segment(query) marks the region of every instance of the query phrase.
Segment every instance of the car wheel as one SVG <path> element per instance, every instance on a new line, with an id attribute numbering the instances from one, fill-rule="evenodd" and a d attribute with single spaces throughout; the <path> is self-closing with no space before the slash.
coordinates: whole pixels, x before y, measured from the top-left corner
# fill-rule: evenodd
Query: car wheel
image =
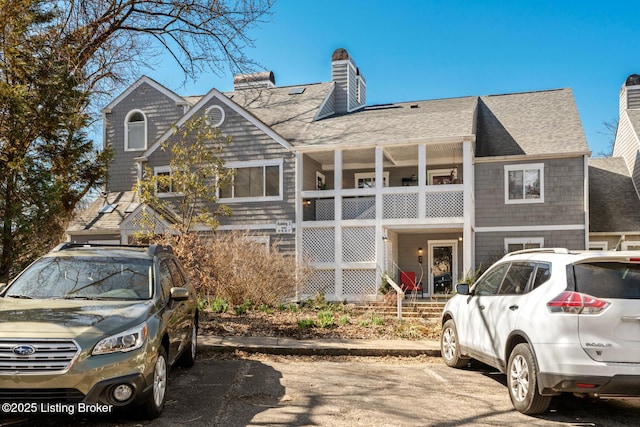
<path id="1" fill-rule="evenodd" d="M 467 364 L 468 359 L 461 357 L 459 348 L 457 331 L 453 319 L 449 319 L 443 325 L 441 337 L 441 354 L 447 366 L 457 368 L 463 367 Z"/>
<path id="2" fill-rule="evenodd" d="M 143 411 L 147 418 L 151 419 L 156 418 L 160 415 L 164 407 L 168 375 L 168 368 L 166 351 L 164 347 L 160 347 L 159 353 L 154 366 L 153 379 L 153 384 L 152 397 L 144 404 Z"/>
<path id="3" fill-rule="evenodd" d="M 187 368 L 192 367 L 195 363 L 196 358 L 197 342 L 197 336 L 198 326 L 197 319 L 194 319 L 193 328 L 192 328 L 190 341 L 187 348 L 182 353 L 178 362 L 179 366 Z"/>
<path id="4" fill-rule="evenodd" d="M 551 396 L 543 396 L 538 392 L 537 377 L 537 368 L 534 356 L 529 345 L 522 342 L 516 346 L 510 356 L 507 367 L 507 383 L 512 403 L 515 408 L 521 413 L 530 415 L 544 413 L 548 408 L 551 400 Z"/>

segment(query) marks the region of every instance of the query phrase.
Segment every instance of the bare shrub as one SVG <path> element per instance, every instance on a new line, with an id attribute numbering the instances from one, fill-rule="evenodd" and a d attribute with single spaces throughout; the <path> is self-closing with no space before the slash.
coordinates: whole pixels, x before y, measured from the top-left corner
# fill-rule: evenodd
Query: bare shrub
<path id="1" fill-rule="evenodd" d="M 308 270 L 297 263 L 295 257 L 278 252 L 278 242 L 273 243 L 269 249 L 265 245 L 250 240 L 251 234 L 246 232 L 230 231 L 228 232 L 217 232 L 213 235 L 205 235 L 193 233 L 185 234 L 179 238 L 167 236 L 162 243 L 170 243 L 184 264 L 197 288 L 199 297 L 205 299 L 222 298 L 235 307 L 249 302 L 254 307 L 265 305 L 273 307 L 293 299 L 304 280 Z"/>

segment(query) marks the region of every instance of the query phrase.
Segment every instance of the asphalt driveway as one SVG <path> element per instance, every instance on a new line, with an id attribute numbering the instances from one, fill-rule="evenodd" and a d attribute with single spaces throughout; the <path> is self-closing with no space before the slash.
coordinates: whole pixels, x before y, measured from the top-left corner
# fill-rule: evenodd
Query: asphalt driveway
<path id="1" fill-rule="evenodd" d="M 447 367 L 438 358 L 372 358 L 260 356 L 251 358 L 223 359 L 202 355 L 195 366 L 187 370 L 174 370 L 171 375 L 166 408 L 161 417 L 153 422 L 129 419 L 123 416 L 89 416 L 47 415 L 2 417 L 0 425 L 31 425 L 48 426 L 77 425 L 114 426 L 305 426 L 486 426 L 509 425 L 558 426 L 635 426 L 640 415 L 640 402 L 634 400 L 590 402 L 570 396 L 555 399 L 549 412 L 537 418 L 520 414 L 512 408 L 505 385 L 505 376 L 480 365 L 457 371 Z"/>

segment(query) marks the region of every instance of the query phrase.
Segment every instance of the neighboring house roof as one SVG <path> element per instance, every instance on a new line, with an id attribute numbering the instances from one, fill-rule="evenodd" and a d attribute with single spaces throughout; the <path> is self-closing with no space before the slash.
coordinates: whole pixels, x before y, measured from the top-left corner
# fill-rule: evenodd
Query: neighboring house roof
<path id="1" fill-rule="evenodd" d="M 571 89 L 558 89 L 542 91 L 486 96 L 480 98 L 476 152 L 477 157 L 517 155 L 537 155 L 569 153 L 590 153 L 582 125 Z"/>
<path id="2" fill-rule="evenodd" d="M 612 158 L 589 158 L 589 192 L 590 232 L 628 232 L 640 230 L 640 202 L 624 159 L 620 157 Z"/>

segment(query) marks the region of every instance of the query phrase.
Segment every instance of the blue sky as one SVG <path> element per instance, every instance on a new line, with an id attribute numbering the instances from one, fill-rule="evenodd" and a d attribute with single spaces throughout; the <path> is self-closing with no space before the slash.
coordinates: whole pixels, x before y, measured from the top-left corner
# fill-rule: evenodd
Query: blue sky
<path id="1" fill-rule="evenodd" d="M 335 48 L 346 48 L 367 80 L 367 104 L 532 91 L 567 87 L 572 88 L 588 142 L 594 155 L 607 151 L 609 138 L 602 123 L 618 118 L 619 90 L 629 74 L 640 73 L 640 10 L 636 1 L 530 1 L 388 0 L 277 0 L 271 20 L 251 32 L 256 46 L 246 51 L 249 56 L 275 74 L 276 85 L 284 86 L 331 80 L 330 57 Z M 178 68 L 168 58 L 146 74 L 181 95 L 204 94 L 213 87 L 223 91 L 232 90 L 232 78 L 230 71 L 220 77 L 208 74 L 184 85 Z"/>

